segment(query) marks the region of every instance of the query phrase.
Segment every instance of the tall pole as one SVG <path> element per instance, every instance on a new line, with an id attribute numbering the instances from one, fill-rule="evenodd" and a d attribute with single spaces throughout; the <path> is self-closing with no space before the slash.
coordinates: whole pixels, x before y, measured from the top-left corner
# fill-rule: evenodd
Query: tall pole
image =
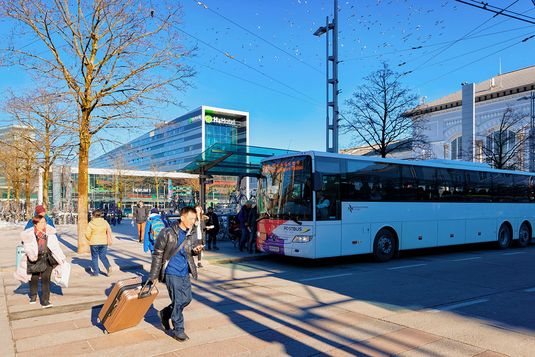
<path id="1" fill-rule="evenodd" d="M 339 115 L 338 96 L 339 92 L 338 87 L 338 14 L 338 1 L 334 0 L 334 14 L 333 21 L 329 23 L 329 17 L 326 18 L 326 26 L 319 29 L 315 34 L 318 36 L 325 32 L 326 36 L 326 96 L 326 152 L 338 153 L 339 146 L 338 141 L 338 131 Z M 330 32 L 332 35 L 332 41 L 329 40 Z M 332 48 L 329 46 L 332 42 Z"/>
<path id="2" fill-rule="evenodd" d="M 329 56 L 330 52 L 329 41 L 329 33 L 328 31 L 330 23 L 327 15 L 326 20 L 326 30 L 327 28 L 326 37 L 326 95 L 326 152 L 332 152 L 331 141 L 332 128 L 331 124 L 330 115 L 330 105 L 329 107 L 330 99 L 329 91 L 330 69 Z"/>
<path id="3" fill-rule="evenodd" d="M 332 86 L 333 110 L 333 152 L 337 154 L 339 149 L 338 140 L 339 115 L 338 102 L 338 93 L 339 95 L 338 86 L 338 0 L 334 0 L 334 6 L 333 31 L 333 55 L 331 60 L 333 68 Z"/>
<path id="4" fill-rule="evenodd" d="M 535 91 L 531 91 L 531 102 L 530 109 L 531 107 L 530 114 L 530 130 L 529 145 L 530 149 L 529 156 L 529 169 L 531 172 L 535 172 Z"/>

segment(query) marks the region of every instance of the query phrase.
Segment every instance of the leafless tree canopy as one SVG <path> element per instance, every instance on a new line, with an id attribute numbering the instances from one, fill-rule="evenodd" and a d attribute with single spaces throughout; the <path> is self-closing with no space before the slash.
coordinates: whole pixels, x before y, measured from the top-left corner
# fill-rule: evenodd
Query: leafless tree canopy
<path id="1" fill-rule="evenodd" d="M 363 84 L 359 86 L 350 99 L 346 100 L 347 113 L 341 126 L 343 132 L 353 136 L 357 145 L 366 145 L 373 151 L 379 153 L 381 157 L 385 157 L 393 151 L 399 151 L 407 149 L 413 149 L 424 146 L 426 141 L 422 133 L 423 121 L 418 117 L 412 117 L 405 114 L 416 106 L 417 97 L 408 89 L 403 87 L 401 83 L 401 75 L 391 70 L 385 62 L 383 67 L 365 77 Z"/>
<path id="2" fill-rule="evenodd" d="M 4 133 L 0 139 L 0 145 L 2 149 L 0 152 L 0 168 L 7 182 L 8 190 L 7 199 L 10 204 L 10 209 L 14 209 L 14 213 L 17 220 L 22 218 L 19 204 L 22 192 L 24 193 L 25 203 L 25 215 L 27 220 L 31 216 L 30 198 L 34 188 L 37 175 L 37 171 L 35 167 L 37 156 L 32 143 L 32 133 L 27 128 L 20 126 L 15 126 L 8 131 Z M 14 202 L 9 202 L 13 198 Z"/>
<path id="3" fill-rule="evenodd" d="M 6 101 L 5 110 L 14 119 L 14 123 L 24 128 L 25 137 L 31 151 L 36 157 L 36 163 L 43 171 L 43 182 L 48 182 L 49 170 L 59 160 L 65 162 L 72 158 L 71 154 L 76 145 L 72 114 L 68 107 L 64 96 L 56 91 L 51 91 L 46 86 L 24 94 L 18 95 L 11 93 Z M 42 200 L 44 204 L 48 206 L 48 185 L 43 185 L 43 195 Z"/>
<path id="4" fill-rule="evenodd" d="M 525 148 L 530 143 L 530 134 L 529 129 L 525 127 L 527 114 L 518 112 L 509 107 L 504 110 L 497 128 L 487 136 L 483 143 L 482 151 L 488 163 L 494 167 L 500 169 L 522 169 L 521 165 Z"/>
<path id="5" fill-rule="evenodd" d="M 183 48 L 179 32 L 180 8 L 175 1 L 157 1 L 157 8 L 152 9 L 149 2 L 142 0 L 71 0 L 0 0 L 0 10 L 4 16 L 14 21 L 21 30 L 20 38 L 28 38 L 32 43 L 10 48 L 3 62 L 21 66 L 39 76 L 58 81 L 70 94 L 78 110 L 77 121 L 79 165 L 78 170 L 78 220 L 79 252 L 88 252 L 87 241 L 82 237 L 87 224 L 88 186 L 87 174 L 89 151 L 94 135 L 105 128 L 129 126 L 127 121 L 142 118 L 150 111 L 150 106 L 158 102 L 176 102 L 173 90 L 183 90 L 193 73 L 184 61 L 192 52 Z"/>

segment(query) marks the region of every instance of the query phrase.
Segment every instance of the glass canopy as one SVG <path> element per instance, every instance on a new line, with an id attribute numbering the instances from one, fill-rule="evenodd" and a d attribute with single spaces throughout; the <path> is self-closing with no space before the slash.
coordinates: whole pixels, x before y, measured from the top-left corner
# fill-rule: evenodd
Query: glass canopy
<path id="1" fill-rule="evenodd" d="M 197 156 L 185 167 L 179 171 L 193 174 L 216 175 L 239 176 L 258 176 L 260 173 L 260 161 L 271 156 L 295 153 L 295 151 L 280 149 L 252 146 L 231 144 L 226 144 L 216 143 Z"/>

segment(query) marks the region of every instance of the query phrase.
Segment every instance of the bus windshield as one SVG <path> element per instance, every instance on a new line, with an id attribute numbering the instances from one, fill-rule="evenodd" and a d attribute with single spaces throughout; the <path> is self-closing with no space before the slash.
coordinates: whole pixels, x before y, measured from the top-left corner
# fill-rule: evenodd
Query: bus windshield
<path id="1" fill-rule="evenodd" d="M 286 219 L 290 219 L 298 221 L 303 220 L 308 221 L 312 220 L 312 179 L 311 160 L 310 156 L 300 156 L 269 161 L 262 164 L 262 176 L 259 182 L 259 207 L 260 213 L 266 213 L 271 218 Z"/>

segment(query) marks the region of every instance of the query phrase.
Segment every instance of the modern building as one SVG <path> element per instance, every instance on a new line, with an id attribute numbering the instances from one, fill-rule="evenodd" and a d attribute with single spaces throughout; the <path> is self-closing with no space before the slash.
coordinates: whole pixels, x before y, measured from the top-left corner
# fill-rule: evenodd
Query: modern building
<path id="1" fill-rule="evenodd" d="M 472 83 L 463 83 L 461 90 L 430 102 L 419 105 L 412 113 L 416 115 L 421 115 L 426 121 L 426 128 L 424 132 L 428 139 L 432 152 L 430 156 L 435 158 L 484 162 L 488 160 L 491 151 L 496 149 L 496 136 L 500 131 L 505 139 L 502 149 L 509 150 L 514 146 L 517 153 L 515 157 L 515 168 L 523 170 L 535 170 L 534 164 L 535 156 L 535 144 L 532 140 L 522 140 L 535 133 L 535 66 L 525 68 L 498 75 L 476 84 Z M 504 131 L 500 126 L 504 121 L 504 115 L 508 115 L 506 111 L 515 115 L 518 119 Z M 521 142 L 523 145 L 514 145 Z"/>
<path id="2" fill-rule="evenodd" d="M 145 171 L 149 176 L 151 171 L 168 172 L 176 172 L 183 169 L 203 152 L 215 144 L 249 145 L 249 113 L 241 111 L 206 106 L 202 106 L 173 120 L 158 125 L 151 131 L 89 162 L 90 168 L 119 169 Z M 230 194 L 236 187 L 236 177 L 224 176 L 215 176 L 207 186 L 206 197 L 209 203 L 220 203 L 227 200 Z M 243 186 L 249 187 L 249 178 L 242 182 Z"/>
<path id="3" fill-rule="evenodd" d="M 90 168 L 116 168 L 148 171 L 152 170 L 161 171 L 179 171 L 209 147 L 216 143 L 248 145 L 249 141 L 249 113 L 245 112 L 206 106 L 202 106 L 171 121 L 157 125 L 155 129 L 89 162 Z"/>

